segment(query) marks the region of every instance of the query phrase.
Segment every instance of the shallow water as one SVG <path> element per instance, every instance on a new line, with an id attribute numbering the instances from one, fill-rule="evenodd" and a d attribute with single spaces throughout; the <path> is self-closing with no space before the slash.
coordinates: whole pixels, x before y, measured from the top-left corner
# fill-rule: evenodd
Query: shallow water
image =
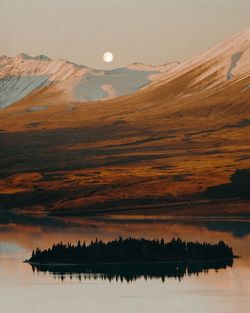
<path id="1" fill-rule="evenodd" d="M 143 219 L 132 220 L 71 220 L 71 225 L 66 228 L 60 223 L 39 222 L 35 226 L 28 221 L 21 224 L 0 224 L 0 312 L 8 313 L 51 312 L 55 313 L 82 312 L 151 312 L 183 312 L 190 313 L 211 312 L 215 313 L 248 312 L 250 303 L 250 221 L 198 220 L 179 221 L 155 220 L 143 222 Z M 222 269 L 217 271 L 213 270 L 198 275 L 185 276 L 181 280 L 174 278 L 166 278 L 164 282 L 159 278 L 147 279 L 141 277 L 129 282 L 114 279 L 110 281 L 97 276 L 81 275 L 81 281 L 78 274 L 65 275 L 62 281 L 59 276 L 41 273 L 33 272 L 31 266 L 22 262 L 26 258 L 30 256 L 32 250 L 38 246 L 43 248 L 61 240 L 65 242 L 75 242 L 79 239 L 89 241 L 97 237 L 106 240 L 114 238 L 120 235 L 153 238 L 163 238 L 167 240 L 179 236 L 185 240 L 194 240 L 214 242 L 222 240 L 231 245 L 235 253 L 241 255 L 241 259 L 236 259 L 232 268 Z"/>

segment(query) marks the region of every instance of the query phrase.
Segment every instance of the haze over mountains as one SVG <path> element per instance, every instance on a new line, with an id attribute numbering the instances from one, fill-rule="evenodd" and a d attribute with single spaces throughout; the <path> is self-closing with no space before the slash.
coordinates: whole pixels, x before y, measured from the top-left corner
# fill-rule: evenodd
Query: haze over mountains
<path id="1" fill-rule="evenodd" d="M 150 206 L 152 210 L 155 206 L 164 205 L 167 211 L 173 215 L 187 214 L 190 208 L 186 206 L 178 209 L 172 205 L 173 201 L 200 200 L 200 195 L 210 186 L 226 183 L 237 168 L 246 169 L 250 167 L 250 27 L 219 44 L 198 57 L 174 66 L 135 93 L 105 101 L 87 102 L 83 103 L 65 95 L 68 88 L 58 88 L 57 83 L 45 85 L 29 94 L 24 98 L 0 111 L 1 127 L 0 138 L 1 146 L 0 159 L 2 166 L 0 184 L 0 208 L 9 210 L 54 215 L 76 215 L 93 214 L 97 212 L 118 212 Z M 227 210 L 223 207 L 209 207 L 210 211 L 197 209 L 197 214 L 205 215 L 236 214 L 245 214 L 247 205 L 239 208 L 235 205 Z"/>
<path id="2" fill-rule="evenodd" d="M 21 53 L 15 57 L 10 57 L 4 56 L 0 57 L 0 108 L 4 108 L 23 98 L 33 92 L 39 90 L 44 87 L 50 87 L 63 92 L 63 96 L 69 101 L 85 101 L 107 99 L 132 93 L 159 77 L 161 73 L 165 72 L 177 65 L 177 62 L 168 63 L 162 66 L 148 66 L 141 63 L 135 63 L 126 67 L 110 70 L 98 70 L 89 68 L 85 66 L 62 60 L 52 60 L 48 57 L 44 55 L 39 55 L 34 57 Z"/>

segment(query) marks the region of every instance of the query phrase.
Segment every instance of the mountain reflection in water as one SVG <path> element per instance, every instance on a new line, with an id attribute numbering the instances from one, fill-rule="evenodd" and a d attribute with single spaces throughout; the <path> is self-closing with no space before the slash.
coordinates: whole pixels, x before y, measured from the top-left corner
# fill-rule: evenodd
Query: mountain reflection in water
<path id="1" fill-rule="evenodd" d="M 226 260 L 203 262 L 193 262 L 185 263 L 181 262 L 165 263 L 148 263 L 132 265 L 130 264 L 110 264 L 64 265 L 47 265 L 31 264 L 33 272 L 41 273 L 39 272 L 47 273 L 63 281 L 66 278 L 71 278 L 76 277 L 80 281 L 83 279 L 101 279 L 110 281 L 114 280 L 124 282 L 122 281 L 130 282 L 140 278 L 148 279 L 159 278 L 164 282 L 166 278 L 174 278 L 180 281 L 186 276 L 197 275 L 197 276 L 201 273 L 208 273 L 209 270 L 213 270 L 217 271 L 221 269 L 225 269 L 233 266 L 233 259 L 224 259 Z"/>

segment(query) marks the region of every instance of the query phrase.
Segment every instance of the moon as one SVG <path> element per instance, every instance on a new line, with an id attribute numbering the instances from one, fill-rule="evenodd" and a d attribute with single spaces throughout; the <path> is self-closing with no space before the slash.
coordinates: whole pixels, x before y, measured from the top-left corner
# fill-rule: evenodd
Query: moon
<path id="1" fill-rule="evenodd" d="M 105 52 L 103 55 L 103 60 L 108 63 L 112 62 L 113 60 L 113 54 L 110 52 Z"/>

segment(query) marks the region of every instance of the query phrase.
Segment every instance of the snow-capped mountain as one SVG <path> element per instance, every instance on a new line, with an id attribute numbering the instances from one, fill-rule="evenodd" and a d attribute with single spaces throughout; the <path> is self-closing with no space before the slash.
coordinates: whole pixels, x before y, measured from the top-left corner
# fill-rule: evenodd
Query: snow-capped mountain
<path id="1" fill-rule="evenodd" d="M 170 195 L 182 200 L 188 195 L 195 195 L 194 199 L 199 200 L 202 192 L 211 186 L 228 184 L 228 179 L 237 169 L 249 169 L 250 117 L 250 29 L 237 34 L 197 57 L 178 65 L 167 65 L 157 71 L 153 68 L 140 64 L 133 64 L 126 68 L 109 71 L 98 71 L 63 61 L 48 60 L 43 56 L 34 59 L 24 54 L 14 58 L 1 57 L 1 73 L 17 79 L 21 77 L 39 77 L 40 81 L 35 79 L 27 82 L 25 92 L 29 88 L 34 91 L 14 105 L 0 111 L 1 129 L 0 128 L 2 178 L 0 185 L 4 207 L 13 202 L 13 210 L 22 205 L 21 210 L 28 212 L 37 211 L 56 216 L 83 216 L 92 212 L 117 212 L 123 207 L 126 213 L 129 207 L 138 208 L 138 204 L 147 205 L 154 211 L 154 204 L 160 201 L 157 209 L 163 210 L 162 202 Z M 84 99 L 93 96 L 101 98 L 100 90 L 106 89 L 106 97 L 112 96 L 110 83 L 105 80 L 111 77 L 116 95 L 122 86 L 121 77 L 130 83 L 130 73 L 145 74 L 142 78 L 156 79 L 133 94 L 105 101 L 99 101 L 83 104 L 77 99 L 84 90 Z M 179 216 L 186 211 L 186 204 L 181 208 L 166 207 L 166 212 L 175 212 Z M 209 203 L 205 208 L 210 216 L 214 214 L 216 204 L 211 207 Z M 10 85 L 7 89 L 13 97 L 13 79 L 10 79 Z M 218 207 L 218 215 L 226 211 L 222 202 L 222 207 Z M 37 82 L 37 89 L 31 89 L 33 82 Z M 236 215 L 243 211 L 236 205 Z M 229 213 L 233 209 L 230 202 Z M 195 212 L 200 214 L 199 206 Z"/>
<path id="2" fill-rule="evenodd" d="M 244 112 L 248 107 L 250 88 L 250 28 L 249 28 L 227 39 L 200 55 L 182 63 L 174 62 L 159 66 L 152 66 L 139 63 L 134 63 L 126 67 L 109 70 L 97 70 L 62 60 L 53 60 L 43 55 L 32 57 L 26 54 L 21 54 L 16 57 L 1 56 L 0 61 L 0 108 L 4 108 L 24 98 L 24 103 L 37 110 L 60 104 L 69 104 L 87 101 L 102 100 L 128 95 L 128 100 L 124 99 L 127 107 L 132 106 L 132 111 L 136 106 L 133 102 L 140 103 L 136 111 L 141 110 L 143 106 L 152 103 L 157 115 L 162 115 L 163 107 L 166 112 L 163 114 L 179 114 L 184 115 L 188 112 L 194 116 L 201 113 L 209 116 L 212 112 L 227 111 L 236 113 L 236 111 Z"/>
<path id="3" fill-rule="evenodd" d="M 166 75 L 162 75 L 161 78 L 156 81 L 152 85 L 158 86 L 167 84 L 172 81 L 177 80 L 182 77 L 189 76 L 189 78 L 183 90 L 183 93 L 195 92 L 205 90 L 207 91 L 215 87 L 220 87 L 222 83 L 238 80 L 243 80 L 250 76 L 250 27 L 241 32 L 236 34 L 216 45 L 199 56 L 194 57 L 190 60 L 180 63 L 168 71 Z M 192 79 L 190 79 L 190 74 L 192 74 Z"/>
<path id="4" fill-rule="evenodd" d="M 15 57 L 4 56 L 0 57 L 0 108 L 4 108 L 23 98 L 29 94 L 42 88 L 48 86 L 53 86 L 56 90 L 61 91 L 68 100 L 77 101 L 89 101 L 106 99 L 129 94 L 136 91 L 159 77 L 162 73 L 171 69 L 178 64 L 175 62 L 166 64 L 162 66 L 149 66 L 139 63 L 132 64 L 126 67 L 109 70 L 98 70 L 89 68 L 85 66 L 76 64 L 62 60 L 52 60 L 48 57 L 44 55 L 39 55 L 35 57 L 22 53 Z"/>

